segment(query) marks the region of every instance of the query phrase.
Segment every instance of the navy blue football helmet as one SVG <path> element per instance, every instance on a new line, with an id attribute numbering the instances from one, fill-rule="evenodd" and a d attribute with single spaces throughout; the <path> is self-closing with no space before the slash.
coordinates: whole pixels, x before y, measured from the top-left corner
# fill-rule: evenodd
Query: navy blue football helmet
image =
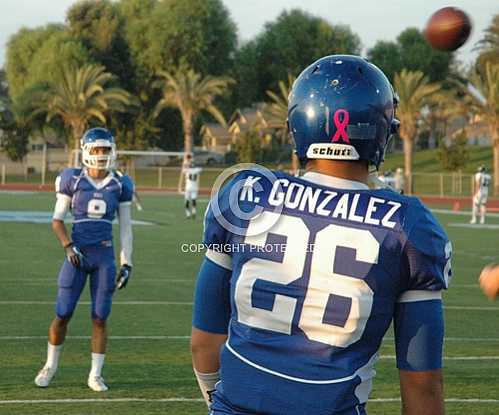
<path id="1" fill-rule="evenodd" d="M 303 165 L 309 159 L 317 158 L 343 160 L 366 160 L 377 168 L 383 160 L 385 151 L 390 138 L 398 130 L 399 122 L 395 117 L 395 111 L 398 100 L 388 79 L 379 68 L 360 57 L 351 55 L 331 55 L 320 59 L 304 70 L 294 83 L 289 97 L 288 112 L 288 120 L 290 132 L 296 144 L 296 153 Z"/>
<path id="2" fill-rule="evenodd" d="M 82 163 L 89 168 L 102 170 L 104 169 L 108 170 L 114 168 L 116 159 L 116 147 L 114 137 L 111 132 L 104 128 L 93 128 L 86 131 L 81 139 L 82 159 Z M 93 148 L 102 147 L 109 148 L 108 154 L 93 154 Z"/>

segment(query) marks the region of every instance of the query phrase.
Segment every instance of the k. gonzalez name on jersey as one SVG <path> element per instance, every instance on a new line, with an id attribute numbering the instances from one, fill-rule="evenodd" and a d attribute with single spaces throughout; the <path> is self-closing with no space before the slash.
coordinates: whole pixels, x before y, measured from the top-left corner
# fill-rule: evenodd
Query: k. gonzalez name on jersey
<path id="1" fill-rule="evenodd" d="M 289 210 L 327 217 L 372 225 L 378 225 L 389 228 L 393 228 L 398 224 L 394 218 L 399 216 L 402 203 L 387 198 L 380 194 L 375 196 L 361 192 L 343 192 L 336 190 L 321 188 L 295 180 L 291 180 L 287 178 L 279 178 L 273 184 L 270 192 L 266 193 L 263 204 L 273 207 L 282 206 Z M 245 179 L 239 201 L 260 202 L 260 196 L 255 195 L 255 184 L 265 178 L 250 175 Z"/>

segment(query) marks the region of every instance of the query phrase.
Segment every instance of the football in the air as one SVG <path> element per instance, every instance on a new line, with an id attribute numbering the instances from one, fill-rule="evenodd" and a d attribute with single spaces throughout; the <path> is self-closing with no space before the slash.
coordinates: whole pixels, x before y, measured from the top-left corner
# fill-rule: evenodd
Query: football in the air
<path id="1" fill-rule="evenodd" d="M 487 265 L 482 271 L 479 280 L 482 290 L 487 297 L 492 300 L 496 298 L 499 293 L 499 265 L 494 266 L 492 265 Z"/>
<path id="2" fill-rule="evenodd" d="M 472 26 L 469 16 L 461 9 L 454 7 L 444 7 L 435 12 L 428 21 L 424 33 L 425 37 L 427 41 L 433 48 L 444 51 L 454 51 L 463 45 L 470 35 Z"/>

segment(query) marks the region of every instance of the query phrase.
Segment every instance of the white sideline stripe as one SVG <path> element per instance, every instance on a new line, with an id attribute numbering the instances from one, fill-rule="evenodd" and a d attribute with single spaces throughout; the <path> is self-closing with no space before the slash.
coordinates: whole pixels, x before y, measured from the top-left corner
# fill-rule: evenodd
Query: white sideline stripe
<path id="1" fill-rule="evenodd" d="M 21 284 L 24 282 L 49 282 L 57 283 L 57 277 L 52 278 L 33 278 L 11 279 L 13 278 L 7 279 L 0 279 L 0 283 L 6 283 L 4 282 L 13 283 L 17 283 Z M 145 278 L 140 277 L 140 282 L 172 282 L 187 281 L 192 282 L 196 279 L 182 278 L 168 278 L 168 276 L 164 278 L 153 278 L 143 277 Z M 38 261 L 41 263 L 42 261 Z"/>
<path id="2" fill-rule="evenodd" d="M 469 398 L 446 398 L 445 401 L 447 403 L 499 403 L 499 399 L 489 399 Z M 373 399 L 369 399 L 368 403 L 401 402 L 401 398 L 375 398 Z"/>
<path id="3" fill-rule="evenodd" d="M 113 305 L 117 304 L 118 305 L 171 305 L 192 306 L 194 302 L 186 302 L 164 301 L 113 301 Z M 55 305 L 55 301 L 20 301 L 0 301 L 0 305 Z M 80 301 L 79 304 L 88 305 L 92 303 L 89 301 Z"/>
<path id="4" fill-rule="evenodd" d="M 483 361 L 492 360 L 499 360 L 499 356 L 444 356 L 443 358 L 444 360 L 453 361 L 466 361 L 485 360 Z M 382 355 L 379 359 L 386 360 L 392 360 L 396 359 L 396 355 Z"/>
<path id="5" fill-rule="evenodd" d="M 484 230 L 484 229 L 491 230 L 497 230 L 499 229 L 499 225 L 497 224 L 479 224 L 459 223 L 448 223 L 447 225 L 451 227 L 465 228 L 469 229 Z"/>
<path id="6" fill-rule="evenodd" d="M 455 211 L 447 209 L 431 209 L 431 211 L 437 213 L 454 215 L 461 216 L 470 216 L 471 214 L 471 210 L 461 211 Z M 487 217 L 499 217 L 499 213 L 495 213 L 489 212 L 491 213 L 487 213 Z"/>
<path id="7" fill-rule="evenodd" d="M 186 339 L 190 339 L 192 336 L 108 336 L 109 339 L 118 340 L 169 340 Z M 0 336 L 0 340 L 30 340 L 45 339 L 48 337 L 46 336 Z M 68 339 L 86 340 L 91 339 L 91 336 L 67 336 Z"/>
<path id="8" fill-rule="evenodd" d="M 49 400 L 51 399 L 28 400 L 0 400 L 0 404 L 6 405 L 13 404 L 36 404 L 47 403 L 51 404 L 58 403 L 103 403 L 136 402 L 159 402 L 157 403 L 166 402 L 164 403 L 173 402 L 204 402 L 204 399 L 200 398 L 158 398 L 154 399 L 144 398 L 106 398 L 96 399 L 89 398 L 85 399 L 57 399 Z"/>
<path id="9" fill-rule="evenodd" d="M 190 336 L 109 336 L 110 339 L 119 340 L 159 340 L 182 339 L 190 339 Z M 487 338 L 465 337 L 446 337 L 444 341 L 451 342 L 499 342 L 499 338 Z M 41 336 L 0 336 L 0 340 L 30 340 L 45 339 L 48 337 L 45 335 Z M 72 339 L 81 339 L 86 340 L 92 338 L 89 336 L 67 336 L 67 338 Z M 394 341 L 394 337 L 386 337 L 383 339 L 385 342 L 390 341 Z"/>
<path id="10" fill-rule="evenodd" d="M 472 337 L 446 337 L 443 339 L 447 342 L 499 342 L 499 338 L 497 337 L 480 338 Z M 394 341 L 394 337 L 384 337 L 383 341 Z"/>
<path id="11" fill-rule="evenodd" d="M 200 398 L 180 398 L 106 398 L 94 399 L 90 398 L 84 399 L 49 399 L 27 400 L 0 400 L 0 405 L 33 404 L 41 404 L 45 403 L 49 404 L 80 403 L 115 403 L 138 402 L 174 403 L 191 402 L 204 402 L 204 399 Z M 444 400 L 447 403 L 499 403 L 499 399 L 460 398 L 448 398 Z M 374 398 L 367 401 L 370 403 L 378 403 L 401 402 L 400 398 Z"/>
<path id="12" fill-rule="evenodd" d="M 449 289 L 456 288 L 480 288 L 479 284 L 454 284 L 450 283 L 449 285 Z"/>
<path id="13" fill-rule="evenodd" d="M 469 310 L 488 311 L 498 311 L 499 307 L 489 306 L 445 306 L 442 308 L 450 310 Z"/>
<path id="14" fill-rule="evenodd" d="M 0 280 L 1 283 L 5 284 L 28 285 L 45 285 L 50 286 L 57 285 L 57 279 L 55 278 L 53 279 L 38 279 L 8 280 Z M 196 279 L 169 279 L 165 278 L 163 279 L 159 279 L 150 278 L 152 279 L 145 278 L 141 278 L 139 282 L 142 283 L 184 283 L 182 282 L 189 283 L 195 283 Z"/>

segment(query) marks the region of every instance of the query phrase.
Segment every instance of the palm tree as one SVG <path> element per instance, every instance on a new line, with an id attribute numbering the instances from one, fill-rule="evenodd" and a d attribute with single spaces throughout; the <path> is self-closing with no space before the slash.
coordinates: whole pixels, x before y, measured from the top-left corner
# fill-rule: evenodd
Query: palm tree
<path id="1" fill-rule="evenodd" d="M 212 115 L 221 125 L 226 125 L 225 119 L 221 112 L 214 103 L 215 99 L 225 93 L 229 85 L 234 82 L 231 78 L 223 77 L 215 77 L 207 76 L 203 78 L 200 74 L 185 66 L 180 66 L 171 73 L 166 71 L 160 71 L 159 74 L 162 79 L 154 84 L 154 86 L 162 89 L 162 98 L 156 106 L 155 113 L 156 118 L 162 110 L 167 107 L 176 108 L 180 111 L 182 117 L 184 137 L 184 149 L 185 155 L 192 153 L 193 143 L 193 128 L 196 118 L 201 111 L 205 111 Z"/>
<path id="2" fill-rule="evenodd" d="M 292 75 L 288 74 L 287 82 L 279 81 L 278 85 L 279 89 L 279 93 L 269 90 L 265 92 L 270 98 L 272 102 L 265 107 L 265 113 L 267 114 L 267 118 L 273 121 L 272 125 L 270 125 L 279 129 L 281 137 L 281 144 L 284 145 L 290 143 L 290 137 L 287 126 L 288 110 L 288 98 L 292 88 L 295 79 Z M 296 172 L 298 168 L 298 160 L 294 151 L 292 154 L 292 168 L 293 172 Z"/>
<path id="3" fill-rule="evenodd" d="M 476 72 L 469 78 L 476 91 L 472 92 L 469 87 L 466 89 L 469 106 L 468 107 L 470 111 L 478 116 L 479 120 L 485 122 L 488 126 L 490 133 L 493 152 L 494 182 L 494 193 L 499 196 L 499 64 L 493 64 L 490 62 L 486 62 L 483 73 Z"/>
<path id="4" fill-rule="evenodd" d="M 427 77 L 420 71 L 409 71 L 405 68 L 401 72 L 395 75 L 394 84 L 395 89 L 399 95 L 400 101 L 397 111 L 397 115 L 400 120 L 401 125 L 399 134 L 403 141 L 404 149 L 404 160 L 406 189 L 408 193 L 412 192 L 412 173 L 413 151 L 418 131 L 418 122 L 420 119 L 421 111 L 428 101 L 430 97 L 440 89 L 440 85 L 435 83 L 430 83 Z"/>
<path id="5" fill-rule="evenodd" d="M 478 42 L 478 47 L 481 53 L 478 60 L 482 66 L 488 61 L 494 64 L 499 63 L 499 14 L 494 16 L 491 24 L 485 31 L 485 37 Z"/>
<path id="6" fill-rule="evenodd" d="M 34 114 L 43 112 L 47 114 L 47 121 L 51 121 L 54 117 L 59 117 L 72 132 L 75 150 L 79 150 L 79 140 L 91 121 L 96 120 L 103 124 L 107 123 L 106 116 L 110 111 L 124 111 L 126 105 L 130 104 L 130 94 L 121 88 L 106 86 L 115 79 L 115 76 L 105 70 L 104 66 L 87 65 L 80 68 L 67 67 L 62 69 L 62 77 L 56 82 L 49 83 L 49 89 L 42 92 L 41 99 Z"/>

